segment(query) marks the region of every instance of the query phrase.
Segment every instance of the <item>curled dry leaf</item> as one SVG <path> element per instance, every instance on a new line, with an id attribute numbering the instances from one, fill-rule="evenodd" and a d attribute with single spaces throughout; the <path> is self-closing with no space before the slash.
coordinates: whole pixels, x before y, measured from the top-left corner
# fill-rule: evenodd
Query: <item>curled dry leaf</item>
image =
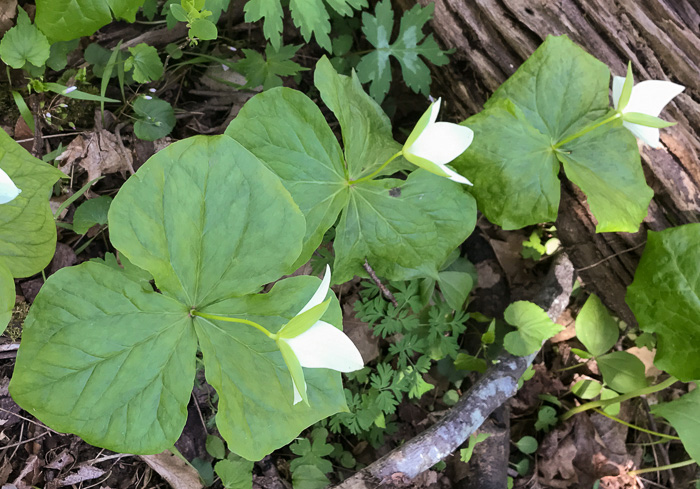
<path id="1" fill-rule="evenodd" d="M 68 145 L 66 149 L 57 159 L 62 162 L 61 170 L 70 176 L 73 167 L 76 163 L 88 172 L 89 181 L 106 174 L 120 172 L 124 174 L 127 170 L 132 174 L 134 173 L 133 164 L 133 158 L 130 150 L 125 147 L 120 137 L 103 129 L 101 129 L 83 135 L 79 135 Z"/>
<path id="2" fill-rule="evenodd" d="M 178 457 L 168 450 L 159 454 L 153 455 L 144 455 L 139 457 L 144 461 L 164 479 L 170 484 L 173 489 L 203 489 L 197 470 L 182 459 Z"/>

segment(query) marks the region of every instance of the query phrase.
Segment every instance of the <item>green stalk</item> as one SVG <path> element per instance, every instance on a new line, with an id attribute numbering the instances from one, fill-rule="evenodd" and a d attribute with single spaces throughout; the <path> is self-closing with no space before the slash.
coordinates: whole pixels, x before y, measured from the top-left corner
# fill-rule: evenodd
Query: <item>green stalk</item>
<path id="1" fill-rule="evenodd" d="M 634 476 L 645 473 L 654 472 L 672 469 L 678 468 L 697 463 L 692 459 L 667 465 L 663 466 L 640 469 L 628 472 L 627 475 Z"/>
<path id="2" fill-rule="evenodd" d="M 375 176 L 381 172 L 388 164 L 398 157 L 402 155 L 402 150 L 393 155 L 376 170 L 370 174 L 364 177 L 360 178 L 356 180 L 350 180 L 349 183 L 351 185 L 370 180 Z"/>
<path id="3" fill-rule="evenodd" d="M 656 436 L 674 440 L 680 440 L 680 438 L 676 436 L 661 433 L 650 430 L 634 425 L 614 416 L 611 415 L 599 409 L 594 409 L 595 412 L 604 416 L 612 420 L 635 430 L 646 433 Z"/>
<path id="4" fill-rule="evenodd" d="M 248 325 L 253 327 L 257 329 L 263 333 L 271 339 L 275 339 L 275 335 L 259 324 L 253 321 L 245 319 L 228 317 L 222 316 L 206 313 L 199 312 L 195 310 L 191 310 L 191 315 L 198 316 L 207 319 L 218 320 L 227 322 L 240 323 Z"/>
<path id="5" fill-rule="evenodd" d="M 563 421 L 581 412 L 623 402 L 632 398 L 657 392 L 669 387 L 678 380 L 674 377 L 669 377 L 668 379 L 658 384 L 633 391 L 623 395 L 608 399 L 589 402 L 571 409 L 561 416 L 561 420 Z"/>
<path id="6" fill-rule="evenodd" d="M 585 127 L 576 133 L 555 144 L 552 148 L 557 149 L 561 147 L 561 146 L 570 142 L 580 137 L 597 128 L 623 116 L 621 112 L 615 112 L 613 115 L 602 121 Z"/>

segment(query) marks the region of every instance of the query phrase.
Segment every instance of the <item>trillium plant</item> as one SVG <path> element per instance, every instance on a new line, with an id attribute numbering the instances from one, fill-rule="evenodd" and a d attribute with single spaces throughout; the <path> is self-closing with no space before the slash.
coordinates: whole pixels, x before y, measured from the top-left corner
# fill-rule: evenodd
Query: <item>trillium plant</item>
<path id="1" fill-rule="evenodd" d="M 173 446 L 184 426 L 199 357 L 208 382 L 218 393 L 217 427 L 232 452 L 253 461 L 294 440 L 305 427 L 348 408 L 340 374 L 363 368 L 362 356 L 343 331 L 341 308 L 329 285 L 367 275 L 366 265 L 388 280 L 420 279 L 450 290 L 445 264 L 475 228 L 477 208 L 490 220 L 508 230 L 557 218 L 560 170 L 587 195 L 600 231 L 638 231 L 653 193 L 645 182 L 635 135 L 657 147 L 660 110 L 682 87 L 668 82 L 646 81 L 633 86 L 631 68 L 625 81 L 613 80 L 613 108 L 610 103 L 610 69 L 564 37 L 551 37 L 493 95 L 482 112 L 459 124 L 437 121 L 441 98 L 429 105 L 403 145 L 396 141 L 388 116 L 364 90 L 356 75 L 339 75 L 325 56 L 315 66 L 314 81 L 322 102 L 340 125 L 342 147 L 316 102 L 298 91 L 278 86 L 251 97 L 222 136 L 194 136 L 174 143 L 152 157 L 124 184 L 109 208 L 110 241 L 119 254 L 59 270 L 45 281 L 28 314 L 9 392 L 19 405 L 56 430 L 75 433 L 94 445 L 128 453 L 156 453 Z M 46 197 L 60 173 L 29 155 L 1 132 L 0 187 L 0 279 L 4 298 L 14 295 L 12 278 L 34 274 L 47 265 L 56 237 Z M 522 303 L 511 314 L 514 326 L 524 316 L 529 327 L 509 337 L 517 352 L 530 353 L 556 328 Z M 306 263 L 332 228 L 334 262 L 321 279 L 309 276 L 287 276 Z M 6 322 L 13 305 L 5 300 L 2 319 Z"/>

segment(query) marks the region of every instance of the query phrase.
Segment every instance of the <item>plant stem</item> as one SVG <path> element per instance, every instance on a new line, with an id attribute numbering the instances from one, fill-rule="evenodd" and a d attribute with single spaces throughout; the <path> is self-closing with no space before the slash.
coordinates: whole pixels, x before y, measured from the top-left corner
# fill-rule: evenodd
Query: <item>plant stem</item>
<path id="1" fill-rule="evenodd" d="M 553 147 L 556 149 L 560 148 L 561 146 L 574 140 L 601 126 L 606 124 L 623 116 L 621 112 L 615 112 L 613 115 L 601 121 L 585 127 L 576 133 L 555 144 Z"/>
<path id="2" fill-rule="evenodd" d="M 650 430 L 634 425 L 614 416 L 611 415 L 599 409 L 594 409 L 595 412 L 609 418 L 610 419 L 621 424 L 633 429 L 656 436 L 676 440 L 680 440 L 680 438 L 676 436 L 661 433 Z"/>
<path id="3" fill-rule="evenodd" d="M 609 405 L 623 402 L 632 398 L 657 392 L 669 387 L 678 380 L 674 377 L 669 377 L 668 379 L 658 384 L 641 389 L 636 390 L 632 392 L 609 399 L 589 402 L 571 409 L 561 416 L 561 420 L 563 421 L 578 413 L 597 408 L 604 407 Z"/>
<path id="4" fill-rule="evenodd" d="M 663 466 L 640 469 L 628 472 L 627 475 L 634 476 L 645 473 L 654 472 L 678 468 L 697 463 L 692 459 L 681 462 L 679 462 Z"/>
<path id="5" fill-rule="evenodd" d="M 192 315 L 197 316 L 208 319 L 217 320 L 228 322 L 239 323 L 246 324 L 253 327 L 257 329 L 263 333 L 270 338 L 274 339 L 274 335 L 269 331 L 265 328 L 256 322 L 245 319 L 222 316 L 205 313 L 192 310 L 191 313 Z"/>
<path id="6" fill-rule="evenodd" d="M 402 155 L 402 150 L 393 155 L 376 170 L 370 174 L 364 177 L 360 178 L 356 180 L 350 180 L 349 183 L 350 185 L 370 180 L 375 176 L 381 172 L 388 164 L 398 157 Z"/>

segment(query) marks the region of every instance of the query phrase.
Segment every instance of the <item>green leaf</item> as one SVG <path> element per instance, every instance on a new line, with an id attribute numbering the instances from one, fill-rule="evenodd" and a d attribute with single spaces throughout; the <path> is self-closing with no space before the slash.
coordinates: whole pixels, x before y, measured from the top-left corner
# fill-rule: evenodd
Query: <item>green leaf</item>
<path id="1" fill-rule="evenodd" d="M 457 370 L 464 370 L 473 371 L 481 373 L 485 373 L 487 366 L 485 360 L 473 356 L 465 353 L 459 353 L 454 361 L 454 365 Z"/>
<path id="2" fill-rule="evenodd" d="M 246 77 L 245 88 L 252 88 L 262 85 L 264 90 L 268 90 L 282 85 L 282 76 L 292 76 L 308 69 L 291 60 L 301 46 L 299 45 L 292 45 L 282 46 L 277 49 L 271 45 L 267 44 L 265 51 L 265 58 L 255 50 L 247 49 L 242 50 L 245 57 L 236 63 L 233 68 Z"/>
<path id="3" fill-rule="evenodd" d="M 640 164 L 637 142 L 624 131 L 619 118 L 564 144 L 559 143 L 610 115 L 608 97 L 609 69 L 564 36 L 554 37 L 550 36 L 516 72 L 494 94 L 485 105 L 487 109 L 463 122 L 475 132 L 474 143 L 452 163 L 457 171 L 467 176 L 474 183 L 473 192 L 485 217 L 508 230 L 556 219 L 560 196 L 559 163 L 563 163 L 567 177 L 582 189 L 598 222 L 597 231 L 636 231 L 646 213 L 652 192 L 646 184 Z"/>
<path id="4" fill-rule="evenodd" d="M 654 128 L 661 128 L 670 127 L 677 124 L 676 122 L 672 122 L 666 121 L 657 117 L 642 113 L 634 112 L 627 112 L 622 114 L 622 120 L 626 122 Z"/>
<path id="5" fill-rule="evenodd" d="M 533 353 L 540 349 L 543 342 L 561 331 L 562 327 L 551 320 L 543 309 L 532 303 L 525 301 L 518 301 L 509 305 L 504 314 L 504 319 L 518 330 L 507 334 L 504 339 L 504 347 L 510 353 L 517 356 L 525 356 Z"/>
<path id="6" fill-rule="evenodd" d="M 129 49 L 131 56 L 125 61 L 124 68 L 127 71 L 134 70 L 132 76 L 137 83 L 146 83 L 160 79 L 163 75 L 164 67 L 156 49 L 156 48 L 145 43 L 141 43 Z"/>
<path id="7" fill-rule="evenodd" d="M 341 128 L 349 180 L 357 180 L 365 173 L 369 173 L 381 165 L 401 149 L 401 145 L 395 142 L 390 121 L 382 109 L 364 90 L 355 73 L 350 77 L 338 74 L 325 56 L 317 63 L 313 81 L 320 92 L 322 100 L 331 110 L 339 121 Z M 390 166 L 381 174 L 392 174 L 403 166 Z M 397 159 L 396 165 L 411 166 L 401 157 Z"/>
<path id="8" fill-rule="evenodd" d="M 319 109 L 310 99 L 300 92 L 285 88 L 278 88 L 256 95 L 245 104 L 237 116 L 230 124 L 225 133 L 239 142 L 256 156 L 279 177 L 306 218 L 306 234 L 304 238 L 304 249 L 294 265 L 298 267 L 306 263 L 321 243 L 325 233 L 336 221 L 340 212 L 348 202 L 349 190 L 344 173 L 344 162 L 341 148 Z M 282 119 L 286 124 L 279 124 Z"/>
<path id="9" fill-rule="evenodd" d="M 170 133 L 176 124 L 176 120 L 172 106 L 167 101 L 153 97 L 149 100 L 144 97 L 138 97 L 134 102 L 133 106 L 134 112 L 138 119 L 134 124 L 134 132 L 139 139 L 149 141 L 153 141 L 164 137 Z"/>
<path id="10" fill-rule="evenodd" d="M 613 390 L 606 387 L 603 387 L 600 394 L 600 400 L 606 400 L 611 399 L 619 396 L 619 393 Z M 621 403 L 613 403 L 615 404 L 610 404 L 604 407 L 603 410 L 606 413 L 613 416 L 618 416 L 621 408 Z"/>
<path id="11" fill-rule="evenodd" d="M 0 42 L 0 57 L 7 64 L 13 68 L 20 69 L 24 67 L 27 62 L 37 67 L 42 67 L 49 58 L 50 54 L 50 46 L 48 41 L 44 35 L 32 24 L 26 12 L 19 6 L 16 26 L 10 29 L 5 33 Z"/>
<path id="12" fill-rule="evenodd" d="M 610 315 L 607 309 L 596 295 L 591 294 L 582 308 L 576 320 L 576 333 L 578 338 L 592 355 L 597 356 L 604 354 L 612 348 L 618 340 L 620 332 L 616 322 Z"/>
<path id="13" fill-rule="evenodd" d="M 16 299 L 14 279 L 9 269 L 0 262 L 0 334 L 2 334 L 11 319 Z"/>
<path id="14" fill-rule="evenodd" d="M 617 110 L 622 111 L 626 107 L 629 101 L 632 91 L 634 83 L 631 61 L 629 60 L 625 80 L 623 86 L 620 97 L 618 101 Z"/>
<path id="15" fill-rule="evenodd" d="M 281 48 L 281 35 L 283 28 L 283 11 L 281 3 L 276 0 L 250 0 L 244 5 L 245 18 L 245 22 L 254 22 L 264 18 L 263 28 L 263 32 L 265 36 L 270 42 L 275 50 Z"/>
<path id="16" fill-rule="evenodd" d="M 217 436 L 211 435 L 207 435 L 205 443 L 206 450 L 209 455 L 216 459 L 224 459 L 226 455 L 225 445 L 222 439 Z"/>
<path id="17" fill-rule="evenodd" d="M 79 43 L 79 39 L 75 39 L 71 41 L 59 41 L 50 45 L 50 55 L 46 62 L 46 66 L 56 71 L 62 71 L 67 65 L 67 55 L 78 47 Z"/>
<path id="18" fill-rule="evenodd" d="M 318 321 L 325 313 L 330 303 L 331 299 L 329 299 L 313 307 L 302 313 L 295 316 L 286 324 L 282 327 L 278 333 L 278 337 L 281 339 L 289 339 L 297 337 L 305 332 Z"/>
<path id="19" fill-rule="evenodd" d="M 623 394 L 647 387 L 648 383 L 645 376 L 645 367 L 641 360 L 635 356 L 627 352 L 621 351 L 616 351 L 596 358 L 596 360 L 603 379 L 607 386 L 616 391 Z"/>
<path id="20" fill-rule="evenodd" d="M 324 474 L 334 471 L 332 463 L 324 458 L 331 454 L 334 450 L 333 446 L 327 443 L 328 431 L 324 428 L 315 428 L 311 435 L 313 443 L 307 438 L 303 438 L 290 445 L 290 449 L 298 458 L 293 459 L 290 464 L 290 470 L 294 473 L 300 466 L 307 465 L 312 465 L 318 468 Z"/>
<path id="21" fill-rule="evenodd" d="M 489 433 L 481 433 L 477 434 L 473 434 L 469 437 L 468 444 L 466 448 L 460 450 L 460 460 L 465 463 L 469 462 L 473 454 L 474 449 L 477 444 L 482 442 L 489 438 L 492 435 Z"/>
<path id="22" fill-rule="evenodd" d="M 558 420 L 557 416 L 556 411 L 553 407 L 549 406 L 543 406 L 538 412 L 538 419 L 535 424 L 535 429 L 538 431 L 542 431 L 549 432 L 549 429 L 557 424 Z"/>
<path id="23" fill-rule="evenodd" d="M 582 379 L 575 384 L 571 389 L 572 393 L 577 396 L 583 399 L 592 399 L 596 397 L 601 393 L 602 385 L 600 382 L 590 379 Z"/>
<path id="24" fill-rule="evenodd" d="M 443 271 L 438 273 L 438 283 L 445 299 L 448 305 L 455 310 L 462 310 L 464 305 L 473 287 L 473 281 L 471 275 L 468 273 L 456 271 Z"/>
<path id="25" fill-rule="evenodd" d="M 103 26 L 108 24 L 112 21 L 112 17 L 134 23 L 136 13 L 145 0 L 36 0 L 36 24 L 51 41 L 67 41 L 81 37 L 91 35 Z"/>
<path id="26" fill-rule="evenodd" d="M 96 198 L 87 200 L 76 209 L 73 219 L 73 230 L 78 234 L 85 234 L 93 226 L 97 224 L 102 225 L 106 224 L 108 219 L 108 212 L 113 198 L 106 196 L 101 196 Z"/>
<path id="27" fill-rule="evenodd" d="M 195 374 L 196 338 L 187 306 L 170 298 L 145 289 L 122 272 L 96 262 L 88 262 L 77 266 L 59 270 L 46 281 L 35 300 L 24 325 L 23 338 L 10 387 L 13 399 L 26 410 L 57 430 L 77 434 L 88 443 L 127 453 L 157 453 L 171 446 L 178 438 L 185 424 L 189 399 Z"/>
<path id="28" fill-rule="evenodd" d="M 11 91 L 15 103 L 21 115 L 31 132 L 34 133 L 35 131 L 35 127 L 33 115 L 20 93 L 14 90 Z"/>
<path id="29" fill-rule="evenodd" d="M 671 402 L 658 404 L 650 409 L 655 416 L 661 416 L 665 418 L 669 421 L 680 437 L 684 447 L 687 452 L 696 462 L 700 460 L 700 419 L 697 414 L 700 403 L 700 389 L 695 389 Z"/>
<path id="30" fill-rule="evenodd" d="M 54 184 L 64 173 L 32 156 L 6 133 L 0 129 L 0 168 L 4 170 L 22 192 L 12 201 L 0 206 L 0 263 L 9 269 L 13 276 L 19 278 L 31 276 L 40 271 L 49 263 L 54 254 L 56 242 L 56 233 L 54 221 L 49 205 L 49 197 Z"/>
<path id="31" fill-rule="evenodd" d="M 219 477 L 225 489 L 252 489 L 252 478 L 253 462 L 233 456 L 229 457 L 216 463 L 214 470 Z"/>
<path id="32" fill-rule="evenodd" d="M 293 489 L 322 489 L 328 486 L 330 482 L 329 480 L 319 468 L 313 465 L 303 465 L 293 472 L 292 477 Z"/>
<path id="33" fill-rule="evenodd" d="M 216 25 L 208 19 L 201 18 L 195 19 L 190 23 L 189 36 L 191 38 L 197 38 L 203 40 L 215 40 L 218 36 L 218 31 Z"/>
<path id="34" fill-rule="evenodd" d="M 443 263 L 451 252 L 468 237 L 475 225 L 475 208 L 473 198 L 464 191 L 461 185 L 420 169 L 411 173 L 407 180 L 386 179 L 365 182 L 351 187 L 350 200 L 336 228 L 335 248 L 334 282 L 339 283 L 349 280 L 355 275 L 365 275 L 363 265 L 366 258 L 378 275 L 393 280 L 406 280 L 419 277 L 437 276 L 438 267 Z"/>
<path id="35" fill-rule="evenodd" d="M 697 353 L 697 346 L 700 342 L 700 249 L 697 245 L 700 241 L 700 224 L 696 223 L 672 228 L 659 232 L 649 232 L 645 249 L 635 274 L 634 282 L 628 287 L 626 300 L 644 332 L 657 333 L 658 345 L 654 363 L 659 368 L 684 381 L 689 381 L 700 378 L 700 357 Z"/>
<path id="36" fill-rule="evenodd" d="M 394 20 L 394 15 L 390 0 L 384 0 L 376 4 L 375 17 L 365 11 L 362 16 L 363 24 L 362 29 L 368 40 L 377 50 L 364 55 L 357 66 L 358 77 L 363 83 L 370 82 L 370 93 L 375 100 L 381 102 L 389 90 L 392 79 L 390 57 L 395 57 L 400 63 L 403 77 L 406 83 L 414 92 L 429 95 L 431 76 L 430 70 L 419 56 L 420 55 L 439 67 L 448 63 L 447 52 L 440 49 L 432 35 L 425 36 L 422 32 L 425 25 L 432 17 L 434 4 L 430 3 L 425 7 L 417 5 L 402 15 L 398 36 L 394 42 L 390 43 Z"/>
<path id="37" fill-rule="evenodd" d="M 154 277 L 159 290 L 193 307 L 199 308 L 225 298 L 256 292 L 262 284 L 273 281 L 289 271 L 300 252 L 304 226 L 303 217 L 280 181 L 250 153 L 227 135 L 211 137 L 198 136 L 172 144 L 151 158 L 126 182 L 113 202 L 109 212 L 109 222 L 112 243 L 134 264 L 149 271 Z M 265 213 L 265 219 L 259 219 L 260 213 Z"/>
<path id="38" fill-rule="evenodd" d="M 289 443 L 300 431 L 319 420 L 337 412 L 347 410 L 339 372 L 325 369 L 304 369 L 309 403 L 292 404 L 293 390 L 290 372 L 274 342 L 254 329 L 240 324 L 202 319 L 197 317 L 195 323 L 203 355 L 207 380 L 219 393 L 219 410 L 216 418 L 219 431 L 227 442 L 230 450 L 249 460 L 259 460 L 273 450 Z M 307 276 L 299 276 L 277 282 L 270 292 L 225 300 L 204 308 L 203 312 L 230 316 L 235 311 L 246 311 L 245 318 L 262 324 L 274 333 L 295 316 L 317 289 L 320 280 Z M 333 296 L 329 309 L 323 317 L 325 321 L 337 326 L 343 322 L 337 299 Z"/>
<path id="39" fill-rule="evenodd" d="M 79 90 L 69 89 L 73 87 L 69 87 L 56 83 L 44 83 L 44 87 L 48 90 L 66 97 L 79 100 L 119 103 L 119 100 L 83 92 Z"/>
<path id="40" fill-rule="evenodd" d="M 525 454 L 532 454 L 537 450 L 538 446 L 537 440 L 533 437 L 529 436 L 524 436 L 515 444 L 521 452 Z"/>

